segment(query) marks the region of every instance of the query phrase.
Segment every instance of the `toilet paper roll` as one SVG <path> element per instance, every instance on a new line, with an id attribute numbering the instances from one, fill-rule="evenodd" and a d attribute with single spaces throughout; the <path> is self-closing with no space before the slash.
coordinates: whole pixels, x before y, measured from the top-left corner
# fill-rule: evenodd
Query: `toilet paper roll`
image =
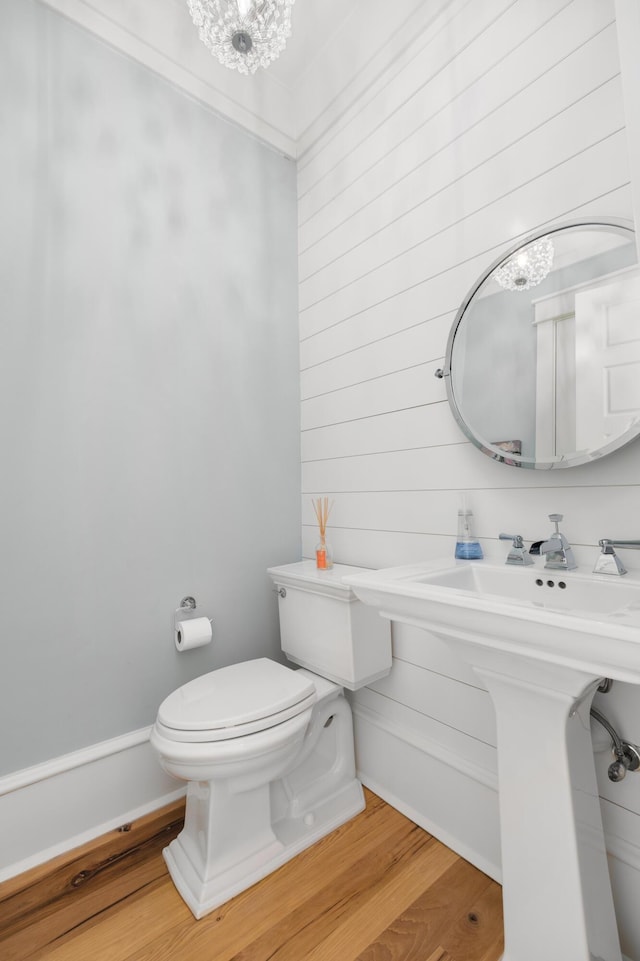
<path id="1" fill-rule="evenodd" d="M 210 620 L 205 617 L 199 617 L 176 622 L 175 637 L 175 644 L 178 651 L 182 651 L 189 650 L 203 646 L 211 642 L 212 638 L 212 628 Z"/>

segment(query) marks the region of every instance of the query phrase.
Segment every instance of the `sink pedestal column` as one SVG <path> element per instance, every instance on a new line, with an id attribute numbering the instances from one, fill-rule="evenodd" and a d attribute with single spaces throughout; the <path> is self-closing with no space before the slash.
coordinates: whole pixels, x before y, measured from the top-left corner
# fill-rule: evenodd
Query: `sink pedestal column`
<path id="1" fill-rule="evenodd" d="M 499 782 L 505 930 L 505 961 L 621 961 L 621 956 L 606 856 L 593 757 L 589 717 L 590 704 L 599 680 L 589 675 L 523 658 L 511 664 L 516 669 L 507 676 L 502 663 L 497 671 L 483 663 L 467 648 L 465 652 L 492 697 L 497 717 Z"/>

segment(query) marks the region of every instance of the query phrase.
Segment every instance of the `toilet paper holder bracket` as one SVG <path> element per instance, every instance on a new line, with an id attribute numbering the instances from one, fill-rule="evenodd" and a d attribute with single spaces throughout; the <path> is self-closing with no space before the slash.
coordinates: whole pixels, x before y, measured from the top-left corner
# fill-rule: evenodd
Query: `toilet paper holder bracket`
<path id="1" fill-rule="evenodd" d="M 180 602 L 180 606 L 175 610 L 174 617 L 174 629 L 177 630 L 179 622 L 192 619 L 199 615 L 197 613 L 197 606 L 195 598 L 192 596 L 184 596 Z"/>

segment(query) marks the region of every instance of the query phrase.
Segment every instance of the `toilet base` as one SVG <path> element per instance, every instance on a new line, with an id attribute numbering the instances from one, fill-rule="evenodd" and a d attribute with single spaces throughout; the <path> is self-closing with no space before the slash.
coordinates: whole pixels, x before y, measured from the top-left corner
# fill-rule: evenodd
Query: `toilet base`
<path id="1" fill-rule="evenodd" d="M 182 832 L 163 852 L 170 875 L 177 889 L 195 917 L 199 919 L 266 876 L 295 856 L 364 810 L 365 802 L 361 783 L 355 778 L 342 787 L 339 791 L 299 817 L 285 816 L 271 825 L 273 834 L 264 846 L 238 862 L 234 863 L 207 880 L 203 880 L 189 855 L 189 843 L 185 845 Z"/>

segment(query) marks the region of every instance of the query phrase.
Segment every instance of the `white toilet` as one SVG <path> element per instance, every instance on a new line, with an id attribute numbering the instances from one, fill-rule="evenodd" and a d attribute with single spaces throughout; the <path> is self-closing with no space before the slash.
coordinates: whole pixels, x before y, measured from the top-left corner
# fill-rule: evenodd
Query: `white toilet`
<path id="1" fill-rule="evenodd" d="M 163 853 L 174 883 L 196 918 L 200 918 L 363 810 L 363 790 L 355 775 L 352 716 L 342 688 L 356 689 L 387 674 L 391 667 L 390 624 L 360 602 L 341 578 L 360 569 L 336 564 L 331 571 L 317 571 L 313 561 L 302 562 L 268 569 L 279 595 L 281 645 L 288 658 L 302 667 L 293 670 L 265 657 L 225 667 L 191 681 L 168 696 L 160 706 L 150 740 L 165 771 L 188 782 L 185 826 Z"/>

